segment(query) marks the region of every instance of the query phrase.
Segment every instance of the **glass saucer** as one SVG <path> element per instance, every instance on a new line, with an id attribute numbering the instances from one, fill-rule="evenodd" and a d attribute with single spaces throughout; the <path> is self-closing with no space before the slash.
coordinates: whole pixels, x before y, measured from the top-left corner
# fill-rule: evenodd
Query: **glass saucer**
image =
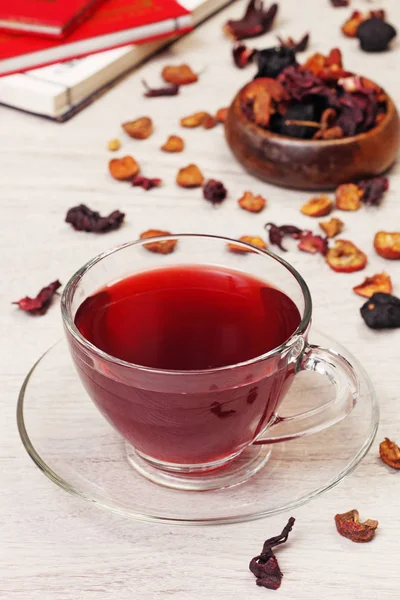
<path id="1" fill-rule="evenodd" d="M 18 401 L 17 416 L 19 432 L 27 452 L 45 475 L 65 490 L 99 506 L 134 519 L 192 525 L 233 523 L 264 517 L 299 506 L 331 488 L 355 468 L 368 451 L 374 439 L 379 421 L 379 412 L 374 391 L 366 373 L 353 356 L 336 341 L 313 329 L 310 336 L 312 342 L 338 351 L 352 363 L 360 379 L 361 394 L 356 406 L 347 418 L 324 432 L 263 448 L 270 455 L 264 466 L 253 477 L 235 487 L 201 492 L 177 490 L 155 484 L 131 466 L 125 443 L 98 411 L 86 393 L 76 373 L 65 341 L 61 341 L 47 351 L 32 368 L 24 381 Z M 317 397 L 321 406 L 331 398 L 334 390 L 327 379 L 316 373 L 302 373 L 297 376 L 288 395 L 283 402 L 280 412 L 284 416 L 315 407 Z"/>

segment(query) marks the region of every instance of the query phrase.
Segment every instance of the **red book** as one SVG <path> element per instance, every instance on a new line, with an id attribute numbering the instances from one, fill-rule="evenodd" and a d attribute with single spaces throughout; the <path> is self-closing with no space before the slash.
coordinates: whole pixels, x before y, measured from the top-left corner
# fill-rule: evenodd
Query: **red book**
<path id="1" fill-rule="evenodd" d="M 102 0 L 0 0 L 0 29 L 14 32 L 33 33 L 57 38 L 62 37 L 75 26 L 85 18 L 87 18 Z"/>
<path id="2" fill-rule="evenodd" d="M 83 22 L 66 38 L 60 41 L 51 40 L 30 35 L 23 35 L 0 32 L 0 75 L 24 71 L 57 62 L 64 61 L 109 49 L 134 43 L 137 44 L 187 31 L 192 28 L 191 13 L 174 0 L 108 0 L 100 5 L 91 18 Z"/>

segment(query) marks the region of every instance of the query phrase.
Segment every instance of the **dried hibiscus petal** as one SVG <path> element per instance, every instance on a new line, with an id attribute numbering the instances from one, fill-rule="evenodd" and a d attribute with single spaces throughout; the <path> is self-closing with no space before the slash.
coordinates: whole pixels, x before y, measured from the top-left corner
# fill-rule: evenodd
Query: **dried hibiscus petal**
<path id="1" fill-rule="evenodd" d="M 390 232 L 380 231 L 376 233 L 374 240 L 374 247 L 376 251 L 380 256 L 384 258 L 393 260 L 400 259 L 400 232 Z"/>
<path id="2" fill-rule="evenodd" d="M 265 226 L 269 236 L 269 240 L 272 245 L 277 245 L 282 251 L 287 251 L 282 244 L 283 239 L 286 235 L 291 237 L 294 239 L 300 239 L 305 232 L 301 229 L 295 226 L 289 225 L 278 226 L 273 223 L 269 222 Z"/>
<path id="3" fill-rule="evenodd" d="M 298 42 L 294 42 L 293 38 L 289 37 L 285 39 L 281 38 L 282 37 L 276 36 L 281 46 L 283 47 L 292 49 L 295 53 L 302 52 L 306 50 L 309 44 L 310 34 L 306 33 Z"/>
<path id="4" fill-rule="evenodd" d="M 93 211 L 85 205 L 81 204 L 68 210 L 65 221 L 70 224 L 75 230 L 82 231 L 99 233 L 103 233 L 118 229 L 124 220 L 125 214 L 117 210 L 114 211 L 109 215 L 103 218 L 98 211 Z"/>
<path id="5" fill-rule="evenodd" d="M 302 206 L 300 210 L 304 214 L 308 216 L 315 217 L 319 217 L 328 215 L 332 211 L 333 203 L 331 199 L 327 196 L 323 194 L 322 196 L 312 198 L 304 204 Z"/>
<path id="6" fill-rule="evenodd" d="M 384 194 L 389 188 L 389 180 L 385 177 L 372 177 L 372 178 L 360 180 L 357 184 L 358 186 L 363 192 L 361 199 L 362 202 L 367 205 L 372 205 L 379 206 Z"/>
<path id="7" fill-rule="evenodd" d="M 302 251 L 307 252 L 313 254 L 319 253 L 323 255 L 326 255 L 328 248 L 328 240 L 319 235 L 315 235 L 308 231 L 304 236 L 301 237 L 297 247 Z"/>
<path id="8" fill-rule="evenodd" d="M 252 48 L 248 48 L 245 44 L 241 43 L 237 43 L 233 48 L 232 53 L 234 63 L 238 68 L 242 69 L 252 62 L 256 52 L 256 50 Z"/>
<path id="9" fill-rule="evenodd" d="M 215 117 L 219 123 L 224 123 L 226 120 L 229 108 L 227 107 L 223 107 L 219 109 L 218 109 L 216 114 Z"/>
<path id="10" fill-rule="evenodd" d="M 246 9 L 246 11 L 242 19 L 234 20 L 228 20 L 223 29 L 228 36 L 235 40 L 241 40 L 247 38 L 256 37 L 265 33 L 271 29 L 274 20 L 278 11 L 278 4 L 272 4 L 268 9 L 264 10 L 264 5 L 263 0 L 250 0 Z"/>
<path id="11" fill-rule="evenodd" d="M 336 218 L 332 218 L 328 221 L 323 221 L 319 222 L 319 225 L 324 232 L 328 238 L 332 238 L 339 234 L 342 231 L 344 224 L 340 219 Z"/>
<path id="12" fill-rule="evenodd" d="M 377 274 L 370 277 L 366 277 L 364 281 L 360 284 L 354 287 L 353 286 L 353 291 L 357 294 L 364 297 L 370 298 L 373 294 L 377 292 L 381 292 L 391 294 L 392 290 L 392 284 L 390 276 L 387 273 L 384 272 Z"/>
<path id="13" fill-rule="evenodd" d="M 351 242 L 347 240 L 336 240 L 334 247 L 328 249 L 326 256 L 326 261 L 330 267 L 332 269 L 337 272 L 349 273 L 361 270 L 367 265 L 367 256 Z"/>
<path id="14" fill-rule="evenodd" d="M 280 587 L 283 575 L 279 567 L 278 562 L 274 553 L 273 548 L 286 542 L 295 522 L 295 518 L 291 517 L 280 535 L 271 538 L 266 540 L 263 546 L 262 553 L 251 560 L 249 567 L 250 571 L 256 576 L 256 584 L 271 589 L 277 589 Z"/>
<path id="15" fill-rule="evenodd" d="M 261 212 L 265 208 L 267 201 L 260 195 L 255 195 L 251 192 L 245 191 L 242 197 L 238 201 L 239 206 L 244 210 L 255 213 Z"/>
<path id="16" fill-rule="evenodd" d="M 365 20 L 358 26 L 356 35 L 360 41 L 360 46 L 363 51 L 368 52 L 381 52 L 386 50 L 391 42 L 397 34 L 396 29 L 390 24 L 379 18 L 374 17 Z"/>
<path id="17" fill-rule="evenodd" d="M 57 280 L 47 286 L 41 289 L 35 298 L 27 297 L 29 296 L 23 298 L 18 301 L 11 303 L 17 305 L 22 310 L 32 315 L 44 315 L 47 311 L 52 301 L 53 297 L 62 284 Z"/>
<path id="18" fill-rule="evenodd" d="M 330 0 L 333 7 L 345 7 L 349 6 L 350 2 L 350 0 Z"/>
<path id="19" fill-rule="evenodd" d="M 198 77 L 187 64 L 183 64 L 178 66 L 168 66 L 164 67 L 161 74 L 164 81 L 177 86 L 190 84 L 198 81 Z"/>
<path id="20" fill-rule="evenodd" d="M 148 251 L 156 253 L 165 254 L 169 254 L 173 252 L 177 244 L 177 238 L 173 238 L 169 240 L 154 241 L 154 242 L 144 244 L 144 246 Z M 144 239 L 158 237 L 169 236 L 173 235 L 168 231 L 156 230 L 148 230 L 140 234 L 140 239 Z"/>
<path id="21" fill-rule="evenodd" d="M 400 448 L 393 442 L 389 438 L 385 438 L 385 439 L 380 445 L 379 450 L 380 454 L 380 458 L 389 466 L 396 469 L 400 469 Z"/>
<path id="22" fill-rule="evenodd" d="M 181 119 L 180 120 L 180 125 L 183 127 L 189 128 L 193 128 L 198 127 L 203 124 L 204 120 L 208 114 L 208 113 L 204 111 L 200 111 L 188 116 Z"/>
<path id="23" fill-rule="evenodd" d="M 378 292 L 373 294 L 369 300 L 361 307 L 360 311 L 361 315 L 368 327 L 375 329 L 396 328 L 400 327 L 400 299 L 390 294 Z"/>
<path id="24" fill-rule="evenodd" d="M 125 157 L 109 160 L 109 171 L 112 177 L 117 180 L 122 181 L 130 180 L 139 173 L 140 169 L 139 165 L 132 156 L 125 156 Z"/>
<path id="25" fill-rule="evenodd" d="M 336 207 L 341 210 L 348 211 L 355 211 L 361 208 L 362 205 L 361 200 L 364 192 L 355 184 L 350 183 L 340 185 L 336 190 Z"/>
<path id="26" fill-rule="evenodd" d="M 238 241 L 246 243 L 262 249 L 266 249 L 267 245 L 265 241 L 260 237 L 256 236 L 248 236 L 246 235 L 239 238 Z M 238 245 L 236 244 L 231 243 L 227 244 L 229 251 L 240 254 L 245 254 L 251 252 L 253 252 L 252 249 L 245 246 Z"/>
<path id="27" fill-rule="evenodd" d="M 184 142 L 182 138 L 178 136 L 174 135 L 170 135 L 165 143 L 161 146 L 161 150 L 165 151 L 166 152 L 175 153 L 183 151 L 184 147 Z"/>
<path id="28" fill-rule="evenodd" d="M 159 187 L 161 184 L 162 180 L 159 178 L 148 178 L 141 176 L 137 176 L 132 179 L 132 186 L 138 187 L 142 187 L 143 189 L 147 191 L 155 187 Z"/>
<path id="29" fill-rule="evenodd" d="M 179 85 L 174 84 L 166 86 L 159 88 L 150 88 L 144 80 L 141 81 L 146 89 L 144 96 L 150 98 L 154 97 L 171 96 L 176 96 L 179 92 Z"/>
<path id="30" fill-rule="evenodd" d="M 203 195 L 205 199 L 209 201 L 213 204 L 219 204 L 225 199 L 227 195 L 227 191 L 223 183 L 214 179 L 210 179 L 203 187 Z"/>
<path id="31" fill-rule="evenodd" d="M 194 164 L 190 164 L 183 168 L 179 169 L 176 179 L 177 184 L 182 187 L 187 188 L 192 188 L 199 187 L 203 184 L 204 178 L 203 174 L 198 167 Z"/>
<path id="32" fill-rule="evenodd" d="M 142 117 L 133 121 L 123 123 L 122 126 L 126 133 L 131 137 L 137 139 L 146 139 L 152 134 L 153 130 L 153 125 L 152 120 L 148 117 Z"/>
<path id="33" fill-rule="evenodd" d="M 340 535 L 349 539 L 354 542 L 361 543 L 368 542 L 372 540 L 375 534 L 375 531 L 378 526 L 378 521 L 369 519 L 362 523 L 359 518 L 359 512 L 354 509 L 342 514 L 337 514 L 335 517 L 336 528 Z"/>

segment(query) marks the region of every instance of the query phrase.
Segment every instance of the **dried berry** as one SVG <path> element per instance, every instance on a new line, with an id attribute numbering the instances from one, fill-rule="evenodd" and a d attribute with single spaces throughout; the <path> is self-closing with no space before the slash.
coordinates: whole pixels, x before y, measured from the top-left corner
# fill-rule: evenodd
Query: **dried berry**
<path id="1" fill-rule="evenodd" d="M 350 183 L 348 184 L 343 184 L 337 187 L 335 195 L 336 197 L 336 206 L 339 210 L 350 211 L 355 211 L 360 209 L 362 205 L 361 200 L 362 195 L 363 197 L 363 191 L 355 184 Z"/>
<path id="2" fill-rule="evenodd" d="M 121 145 L 121 143 L 119 139 L 117 138 L 113 138 L 108 141 L 107 146 L 108 150 L 112 151 L 116 151 L 120 149 Z"/>
<path id="3" fill-rule="evenodd" d="M 381 52 L 387 50 L 389 44 L 397 34 L 396 29 L 390 24 L 379 18 L 374 17 L 363 21 L 357 29 L 356 35 L 360 41 L 360 46 L 363 51 L 368 52 Z"/>
<path id="4" fill-rule="evenodd" d="M 70 224 L 75 230 L 82 231 L 100 233 L 105 233 L 119 228 L 123 222 L 125 215 L 117 209 L 105 217 L 100 216 L 99 212 L 93 211 L 85 205 L 81 204 L 68 210 L 65 221 Z"/>
<path id="5" fill-rule="evenodd" d="M 242 69 L 252 62 L 254 57 L 256 53 L 255 49 L 248 48 L 244 43 L 238 43 L 233 47 L 232 54 L 233 59 L 234 63 L 238 68 Z"/>
<path id="6" fill-rule="evenodd" d="M 35 298 L 28 297 L 28 296 L 12 303 L 17 305 L 23 311 L 36 316 L 45 314 L 50 306 L 53 297 L 62 284 L 57 280 L 47 286 L 41 289 Z"/>
<path id="7" fill-rule="evenodd" d="M 294 41 L 293 38 L 289 37 L 285 39 L 281 38 L 282 37 L 277 36 L 277 38 L 281 46 L 281 47 L 290 48 L 296 53 L 305 51 L 308 47 L 310 36 L 311 35 L 307 33 L 297 42 Z"/>
<path id="8" fill-rule="evenodd" d="M 378 274 L 377 274 L 370 277 L 366 277 L 364 281 L 360 284 L 354 287 L 353 286 L 353 291 L 357 294 L 364 297 L 370 298 L 374 293 L 381 292 L 389 294 L 392 292 L 392 284 L 390 276 L 387 273 L 383 272 Z"/>
<path id="9" fill-rule="evenodd" d="M 137 139 L 146 139 L 152 134 L 153 130 L 153 125 L 152 120 L 148 117 L 142 117 L 133 121 L 123 123 L 122 126 L 126 133 L 131 137 Z"/>
<path id="10" fill-rule="evenodd" d="M 269 222 L 265 226 L 269 236 L 269 240 L 272 245 L 277 245 L 282 251 L 288 251 L 283 247 L 282 242 L 285 236 L 289 236 L 295 239 L 299 239 L 308 232 L 306 232 L 295 226 L 290 225 L 286 225 L 278 226 L 273 223 Z"/>
<path id="11" fill-rule="evenodd" d="M 369 519 L 363 523 L 360 522 L 358 511 L 354 509 L 342 514 L 337 514 L 335 517 L 336 528 L 340 535 L 349 539 L 354 542 L 361 543 L 368 542 L 372 540 L 375 534 L 375 531 L 378 526 L 378 521 Z"/>
<path id="12" fill-rule="evenodd" d="M 180 125 L 183 127 L 189 128 L 193 128 L 198 127 L 203 124 L 204 120 L 208 114 L 207 112 L 201 111 L 180 119 Z"/>
<path id="13" fill-rule="evenodd" d="M 161 184 L 162 180 L 159 178 L 154 178 L 152 179 L 141 176 L 137 176 L 132 179 L 132 186 L 138 187 L 142 187 L 143 189 L 147 191 L 155 187 L 159 187 Z"/>
<path id="14" fill-rule="evenodd" d="M 315 235 L 308 231 L 304 236 L 301 237 L 297 247 L 302 251 L 307 252 L 313 254 L 319 253 L 325 256 L 327 252 L 328 248 L 328 240 L 319 235 Z"/>
<path id="15" fill-rule="evenodd" d="M 350 0 L 330 0 L 333 7 L 345 7 L 349 6 L 350 2 Z"/>
<path id="16" fill-rule="evenodd" d="M 385 439 L 380 445 L 379 450 L 380 454 L 380 458 L 389 466 L 396 469 L 400 469 L 400 448 L 393 442 L 389 438 L 385 438 Z"/>
<path id="17" fill-rule="evenodd" d="M 228 107 L 224 107 L 219 109 L 218 109 L 216 114 L 215 117 L 219 123 L 224 123 L 226 120 L 229 108 Z"/>
<path id="18" fill-rule="evenodd" d="M 174 96 L 178 95 L 179 91 L 179 85 L 174 84 L 166 86 L 159 88 L 150 88 L 144 80 L 141 81 L 146 89 L 144 96 L 150 98 L 155 97 L 170 96 Z"/>
<path id="19" fill-rule="evenodd" d="M 264 5 L 263 0 L 250 0 L 247 7 L 244 15 L 242 19 L 234 20 L 228 20 L 223 29 L 226 34 L 234 40 L 241 40 L 247 38 L 256 37 L 269 31 L 272 26 L 278 10 L 278 4 L 272 4 L 268 9 L 264 10 Z"/>
<path id="20" fill-rule="evenodd" d="M 148 251 L 156 253 L 165 254 L 169 254 L 173 252 L 177 244 L 177 238 L 173 238 L 169 240 L 162 240 L 144 244 L 144 246 Z M 140 234 L 140 239 L 144 239 L 156 237 L 170 236 L 172 235 L 169 231 L 155 230 L 148 230 Z"/>
<path id="21" fill-rule="evenodd" d="M 376 233 L 374 240 L 374 247 L 377 253 L 383 258 L 393 260 L 400 259 L 400 232 L 390 232 L 380 231 Z"/>
<path id="22" fill-rule="evenodd" d="M 172 136 L 169 136 L 166 142 L 161 146 L 161 150 L 172 153 L 182 152 L 184 148 L 184 142 L 182 138 L 178 136 L 174 135 L 170 135 Z"/>
<path id="23" fill-rule="evenodd" d="M 342 231 L 344 224 L 340 219 L 336 218 L 332 218 L 328 221 L 323 221 L 319 222 L 319 225 L 324 232 L 328 238 L 332 238 L 339 234 Z"/>
<path id="24" fill-rule="evenodd" d="M 240 237 L 238 241 L 246 243 L 262 249 L 266 249 L 267 245 L 265 241 L 260 237 L 256 236 L 245 236 Z M 230 243 L 226 245 L 228 246 L 229 251 L 240 254 L 246 254 L 250 252 L 253 252 L 252 249 L 245 246 L 240 246 L 236 244 Z"/>
<path id="25" fill-rule="evenodd" d="M 225 187 L 222 182 L 212 179 L 211 179 L 203 186 L 203 195 L 205 199 L 209 201 L 213 204 L 219 204 L 225 199 L 227 195 L 227 191 Z"/>
<path id="26" fill-rule="evenodd" d="M 287 95 L 284 88 L 278 81 L 271 78 L 261 78 L 252 81 L 242 89 L 240 97 L 242 109 L 247 116 L 257 124 L 263 127 L 268 127 L 270 121 L 271 115 L 275 113 L 276 109 L 278 103 L 287 98 Z"/>
<path id="27" fill-rule="evenodd" d="M 295 518 L 291 517 L 280 535 L 266 540 L 263 546 L 262 553 L 251 560 L 249 567 L 250 571 L 256 576 L 256 584 L 271 589 L 277 589 L 280 587 L 283 575 L 279 567 L 278 562 L 274 553 L 273 548 L 286 542 L 295 522 Z"/>
<path id="28" fill-rule="evenodd" d="M 260 195 L 255 196 L 252 192 L 245 191 L 242 197 L 238 201 L 239 206 L 243 209 L 250 212 L 257 213 L 261 212 L 265 208 L 267 201 Z"/>
<path id="29" fill-rule="evenodd" d="M 323 194 L 322 196 L 312 198 L 304 204 L 302 206 L 300 210 L 304 214 L 308 216 L 315 217 L 320 217 L 328 215 L 332 211 L 333 203 L 331 199 L 327 196 Z"/>
<path id="30" fill-rule="evenodd" d="M 204 177 L 199 168 L 194 164 L 189 164 L 189 165 L 179 170 L 176 179 L 177 184 L 182 187 L 187 188 L 191 188 L 200 187 L 203 183 Z"/>
<path id="31" fill-rule="evenodd" d="M 373 329 L 396 328 L 400 327 L 400 299 L 392 295 L 384 293 L 378 292 L 373 294 L 369 300 L 361 307 L 360 311 L 361 315 L 368 327 Z"/>
<path id="32" fill-rule="evenodd" d="M 361 270 L 367 265 L 367 256 L 351 242 L 347 240 L 335 240 L 335 246 L 328 249 L 326 256 L 326 261 L 332 270 L 338 272 L 349 273 Z"/>
<path id="33" fill-rule="evenodd" d="M 256 58 L 258 69 L 255 79 L 260 78 L 277 78 L 288 66 L 297 65 L 295 53 L 293 49 L 280 46 L 268 48 L 256 52 Z"/>
<path id="34" fill-rule="evenodd" d="M 178 66 L 168 66 L 164 67 L 161 74 L 164 81 L 177 86 L 190 84 L 198 81 L 198 77 L 187 64 L 183 64 Z"/>
<path id="35" fill-rule="evenodd" d="M 385 177 L 372 177 L 372 178 L 360 180 L 357 184 L 359 188 L 363 191 L 363 196 L 362 194 L 361 200 L 364 204 L 369 205 L 379 206 L 383 197 L 384 193 L 388 190 L 389 186 L 389 180 Z"/>
<path id="36" fill-rule="evenodd" d="M 117 180 L 122 181 L 130 180 L 139 173 L 140 169 L 138 164 L 133 157 L 129 155 L 118 159 L 113 159 L 109 161 L 109 171 L 112 177 Z"/>
<path id="37" fill-rule="evenodd" d="M 204 129 L 209 129 L 214 128 L 217 124 L 218 122 L 216 118 L 211 115 L 207 113 L 206 114 L 203 120 L 202 125 Z"/>

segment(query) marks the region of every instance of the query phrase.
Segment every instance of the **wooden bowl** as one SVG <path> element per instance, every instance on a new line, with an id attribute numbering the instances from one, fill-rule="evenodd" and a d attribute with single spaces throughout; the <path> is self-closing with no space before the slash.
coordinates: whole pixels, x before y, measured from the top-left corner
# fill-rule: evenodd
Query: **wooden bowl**
<path id="1" fill-rule="evenodd" d="M 398 114 L 392 99 L 388 97 L 387 105 L 388 109 L 385 119 L 370 131 L 354 136 L 336 140 L 304 140 L 292 138 L 270 132 L 248 120 L 241 108 L 240 99 L 241 89 L 234 99 L 229 109 L 225 125 L 226 139 L 234 155 L 246 170 L 259 179 L 281 186 L 299 189 L 331 189 L 343 183 L 384 173 L 396 160 L 400 137 L 400 123 Z"/>

